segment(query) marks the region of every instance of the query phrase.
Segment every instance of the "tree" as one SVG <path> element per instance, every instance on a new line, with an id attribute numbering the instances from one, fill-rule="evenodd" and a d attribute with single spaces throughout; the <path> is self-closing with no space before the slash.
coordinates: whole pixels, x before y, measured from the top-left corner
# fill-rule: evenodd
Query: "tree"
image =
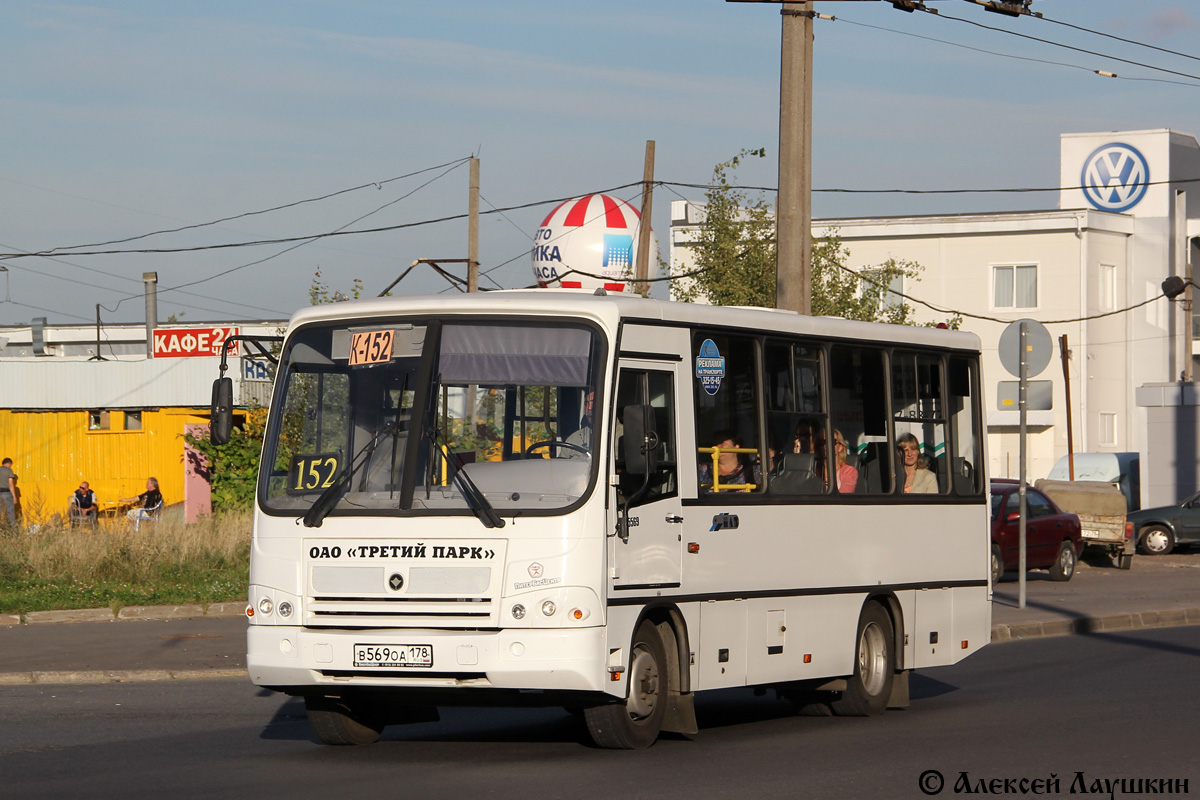
<path id="1" fill-rule="evenodd" d="M 715 166 L 710 190 L 706 191 L 706 215 L 700 226 L 692 277 L 672 281 L 672 298 L 686 302 L 706 300 L 716 305 L 776 307 L 776 259 L 775 218 L 772 206 L 761 196 L 752 197 L 732 183 L 731 175 L 746 157 L 765 157 L 765 149 L 746 150 Z M 812 289 L 811 310 L 813 315 L 829 315 L 849 319 L 915 325 L 913 307 L 888 289 L 895 280 L 918 281 L 923 268 L 918 262 L 894 259 L 856 272 L 844 266 L 851 254 L 835 232 L 813 243 L 811 273 Z M 946 321 L 949 327 L 958 328 L 962 320 L 957 315 Z"/>

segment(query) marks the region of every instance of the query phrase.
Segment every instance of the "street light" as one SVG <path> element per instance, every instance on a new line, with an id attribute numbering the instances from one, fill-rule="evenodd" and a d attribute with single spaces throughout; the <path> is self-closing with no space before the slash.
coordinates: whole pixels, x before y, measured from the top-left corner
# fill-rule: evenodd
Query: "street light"
<path id="1" fill-rule="evenodd" d="M 1187 315 L 1184 326 L 1184 368 L 1181 373 L 1180 380 L 1186 382 L 1191 382 L 1193 375 L 1193 355 L 1192 351 L 1193 329 L 1192 309 L 1190 294 L 1184 303 L 1184 310 Z M 1169 300 L 1174 300 L 1186 291 L 1189 286 L 1199 288 L 1190 278 L 1185 279 L 1173 274 L 1162 282 L 1161 287 L 1164 294 Z"/>
<path id="2" fill-rule="evenodd" d="M 1190 279 L 1186 280 L 1178 276 L 1170 276 L 1162 282 L 1161 287 L 1164 294 L 1168 299 L 1173 300 L 1185 291 L 1188 285 L 1198 288 L 1200 287 L 1192 281 Z"/>

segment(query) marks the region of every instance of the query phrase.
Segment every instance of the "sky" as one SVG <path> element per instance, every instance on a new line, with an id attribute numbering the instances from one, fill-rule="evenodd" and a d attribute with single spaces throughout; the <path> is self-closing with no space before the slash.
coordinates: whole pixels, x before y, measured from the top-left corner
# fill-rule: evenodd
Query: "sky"
<path id="1" fill-rule="evenodd" d="M 0 253 L 0 325 L 95 323 L 142 321 L 142 273 L 158 272 L 158 319 L 190 322 L 285 318 L 308 302 L 314 279 L 333 289 L 378 294 L 417 260 L 467 257 L 468 157 L 480 158 L 480 286 L 511 289 L 533 284 L 529 250 L 541 220 L 563 199 L 607 190 L 638 205 L 647 139 L 656 142 L 652 227 L 666 256 L 671 200 L 703 200 L 703 190 L 677 184 L 708 184 L 715 166 L 745 149 L 766 148 L 766 157 L 744 160 L 733 178 L 748 188 L 777 186 L 780 37 L 779 4 L 717 0 L 609 0 L 604 4 L 537 1 L 292 0 L 71 3 L 6 0 L 0 6 Z M 877 0 L 817 0 L 814 43 L 813 218 L 1048 209 L 1058 204 L 1057 192 L 952 194 L 846 193 L 832 190 L 1055 188 L 1061 133 L 1165 128 L 1200 136 L 1200 7 L 1184 0 L 1032 0 L 1042 19 L 996 15 L 967 0 L 925 0 L 938 14 L 904 12 Z M 428 267 L 417 267 L 393 290 L 403 295 L 457 291 Z M 1059 22 L 1130 40 L 1135 44 L 1080 31 Z"/>

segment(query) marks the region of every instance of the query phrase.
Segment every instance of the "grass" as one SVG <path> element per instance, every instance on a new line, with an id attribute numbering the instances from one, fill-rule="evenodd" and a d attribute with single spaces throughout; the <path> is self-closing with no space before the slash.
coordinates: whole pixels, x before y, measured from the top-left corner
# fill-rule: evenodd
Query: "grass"
<path id="1" fill-rule="evenodd" d="M 247 513 L 228 514 L 191 525 L 165 518 L 154 524 L 144 524 L 137 530 L 125 519 L 101 520 L 96 528 L 69 528 L 56 518 L 40 526 L 0 528 L 0 613 L 12 614 L 46 610 L 108 607 L 116 610 L 123 606 L 245 601 L 250 547 L 251 516 Z"/>

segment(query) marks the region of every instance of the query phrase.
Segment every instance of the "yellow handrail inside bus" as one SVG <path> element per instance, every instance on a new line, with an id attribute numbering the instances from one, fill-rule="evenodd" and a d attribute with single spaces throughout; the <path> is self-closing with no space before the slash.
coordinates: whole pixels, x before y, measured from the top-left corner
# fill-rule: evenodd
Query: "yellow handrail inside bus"
<path id="1" fill-rule="evenodd" d="M 758 485 L 753 483 L 731 484 L 721 484 L 718 466 L 719 456 L 724 453 L 751 454 L 757 455 L 759 451 L 753 448 L 721 448 L 715 447 L 697 447 L 698 452 L 702 454 L 711 454 L 712 462 L 712 472 L 713 480 L 711 484 L 707 483 L 700 483 L 701 488 L 710 488 L 712 492 L 729 491 L 754 491 Z"/>

